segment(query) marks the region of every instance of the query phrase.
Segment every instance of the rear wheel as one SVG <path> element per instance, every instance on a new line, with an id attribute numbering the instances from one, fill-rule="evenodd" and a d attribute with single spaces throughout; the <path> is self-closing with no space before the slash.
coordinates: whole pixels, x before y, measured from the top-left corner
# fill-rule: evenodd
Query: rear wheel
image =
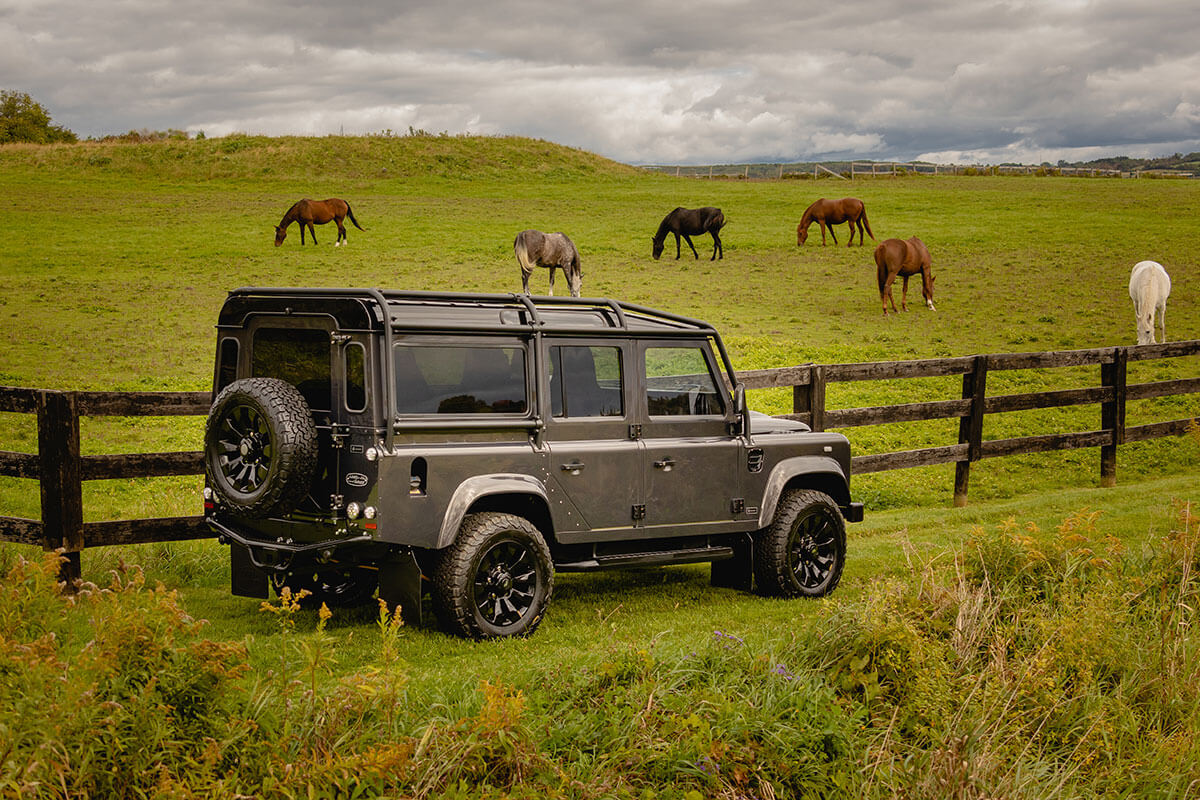
<path id="1" fill-rule="evenodd" d="M 757 533 L 754 550 L 754 576 L 760 591 L 765 595 L 790 597 L 819 597 L 827 594 L 837 587 L 843 570 L 845 555 L 845 523 L 837 504 L 827 494 L 813 490 L 794 490 L 781 497 L 772 525 Z"/>
<path id="2" fill-rule="evenodd" d="M 467 515 L 455 542 L 441 555 L 433 576 L 433 594 L 435 610 L 443 627 L 457 634 L 476 639 L 498 638 L 528 635 L 534 631 L 544 615 L 553 588 L 553 568 L 549 549 L 537 528 L 525 518 L 498 512 L 485 512 Z"/>

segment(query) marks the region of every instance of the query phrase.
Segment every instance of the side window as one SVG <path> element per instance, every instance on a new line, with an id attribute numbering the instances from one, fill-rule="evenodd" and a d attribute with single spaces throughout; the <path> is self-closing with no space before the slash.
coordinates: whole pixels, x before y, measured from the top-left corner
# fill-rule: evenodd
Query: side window
<path id="1" fill-rule="evenodd" d="M 649 347 L 645 351 L 648 412 L 652 416 L 707 415 L 723 415 L 724 403 L 701 347 Z"/>
<path id="2" fill-rule="evenodd" d="M 216 390 L 219 391 L 236 380 L 238 363 L 239 345 L 238 340 L 231 338 L 226 338 L 221 341 L 219 360 L 217 384 Z"/>
<path id="3" fill-rule="evenodd" d="M 273 377 L 282 379 L 296 386 L 313 410 L 331 411 L 332 390 L 330 337 L 323 329 L 279 329 L 261 328 L 254 333 L 250 374 L 257 377 Z"/>
<path id="4" fill-rule="evenodd" d="M 551 346 L 550 351 L 550 384 L 552 416 L 561 418 L 624 416 L 623 377 L 620 349 L 615 347 L 567 346 Z"/>
<path id="5" fill-rule="evenodd" d="M 525 413 L 527 408 L 524 348 L 519 347 L 479 346 L 397 345 L 395 350 L 397 412 L 403 414 Z"/>
<path id="6" fill-rule="evenodd" d="M 361 344 L 351 343 L 344 348 L 345 399 L 346 409 L 352 412 L 361 412 L 366 410 L 367 402 L 365 363 L 365 350 Z"/>

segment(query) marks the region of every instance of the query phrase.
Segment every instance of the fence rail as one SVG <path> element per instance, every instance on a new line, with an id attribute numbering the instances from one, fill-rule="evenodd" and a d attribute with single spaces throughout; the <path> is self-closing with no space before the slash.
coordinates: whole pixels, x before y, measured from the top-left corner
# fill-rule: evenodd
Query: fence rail
<path id="1" fill-rule="evenodd" d="M 1128 401 L 1200 392 L 1200 377 L 1135 384 L 1126 383 L 1129 362 L 1200 355 L 1200 340 L 1164 344 L 1051 352 L 980 355 L 907 361 L 796 366 L 739 373 L 747 389 L 793 388 L 793 412 L 782 417 L 803 421 L 817 430 L 959 418 L 957 442 L 914 450 L 853 456 L 852 471 L 864 473 L 955 463 L 954 503 L 966 505 L 971 464 L 980 459 L 1079 448 L 1100 448 L 1100 485 L 1115 486 L 1117 447 L 1122 444 L 1184 433 L 1193 419 L 1177 419 L 1127 427 L 1125 409 Z M 92 480 L 203 474 L 203 453 L 185 452 L 83 456 L 80 452 L 80 416 L 167 416 L 207 414 L 210 402 L 209 392 L 72 392 L 0 387 L 0 412 L 37 415 L 38 453 L 0 451 L 0 476 L 36 480 L 40 483 L 41 520 L 0 515 L 0 540 L 67 550 L 64 578 L 79 577 L 79 552 L 88 547 L 203 538 L 211 536 L 202 516 L 83 522 L 82 482 Z M 831 409 L 826 406 L 826 387 L 831 383 L 898 380 L 962 376 L 962 393 L 956 398 L 868 407 Z M 987 415 L 1085 404 L 1100 406 L 1100 429 L 1000 439 L 982 438 Z M 985 385 L 991 372 L 1099 366 L 1099 386 L 988 397 Z"/>

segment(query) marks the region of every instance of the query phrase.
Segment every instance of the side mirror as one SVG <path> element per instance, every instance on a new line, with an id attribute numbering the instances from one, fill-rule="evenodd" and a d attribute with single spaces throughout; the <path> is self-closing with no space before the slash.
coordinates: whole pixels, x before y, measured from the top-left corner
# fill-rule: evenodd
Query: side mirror
<path id="1" fill-rule="evenodd" d="M 749 418 L 749 411 L 747 403 L 744 384 L 739 383 L 734 387 L 733 396 L 733 403 L 735 419 L 731 426 L 732 432 L 744 436 L 749 436 L 750 431 Z"/>

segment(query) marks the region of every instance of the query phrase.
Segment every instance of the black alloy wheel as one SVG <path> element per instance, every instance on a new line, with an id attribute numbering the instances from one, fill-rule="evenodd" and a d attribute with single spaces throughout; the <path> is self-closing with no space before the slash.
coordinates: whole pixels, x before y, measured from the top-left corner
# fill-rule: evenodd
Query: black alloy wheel
<path id="1" fill-rule="evenodd" d="M 525 518 L 499 512 L 483 512 L 469 515 L 465 518 L 455 542 L 441 554 L 432 581 L 435 610 L 443 626 L 454 633 L 477 639 L 499 638 L 529 635 L 540 623 L 552 593 L 553 567 L 549 550 L 539 530 Z"/>
<path id="2" fill-rule="evenodd" d="M 754 561 L 755 579 L 761 592 L 768 595 L 788 597 L 821 597 L 836 589 L 843 570 L 845 557 L 845 522 L 836 504 L 827 494 L 812 489 L 788 492 L 780 501 L 772 525 L 756 534 Z"/>

